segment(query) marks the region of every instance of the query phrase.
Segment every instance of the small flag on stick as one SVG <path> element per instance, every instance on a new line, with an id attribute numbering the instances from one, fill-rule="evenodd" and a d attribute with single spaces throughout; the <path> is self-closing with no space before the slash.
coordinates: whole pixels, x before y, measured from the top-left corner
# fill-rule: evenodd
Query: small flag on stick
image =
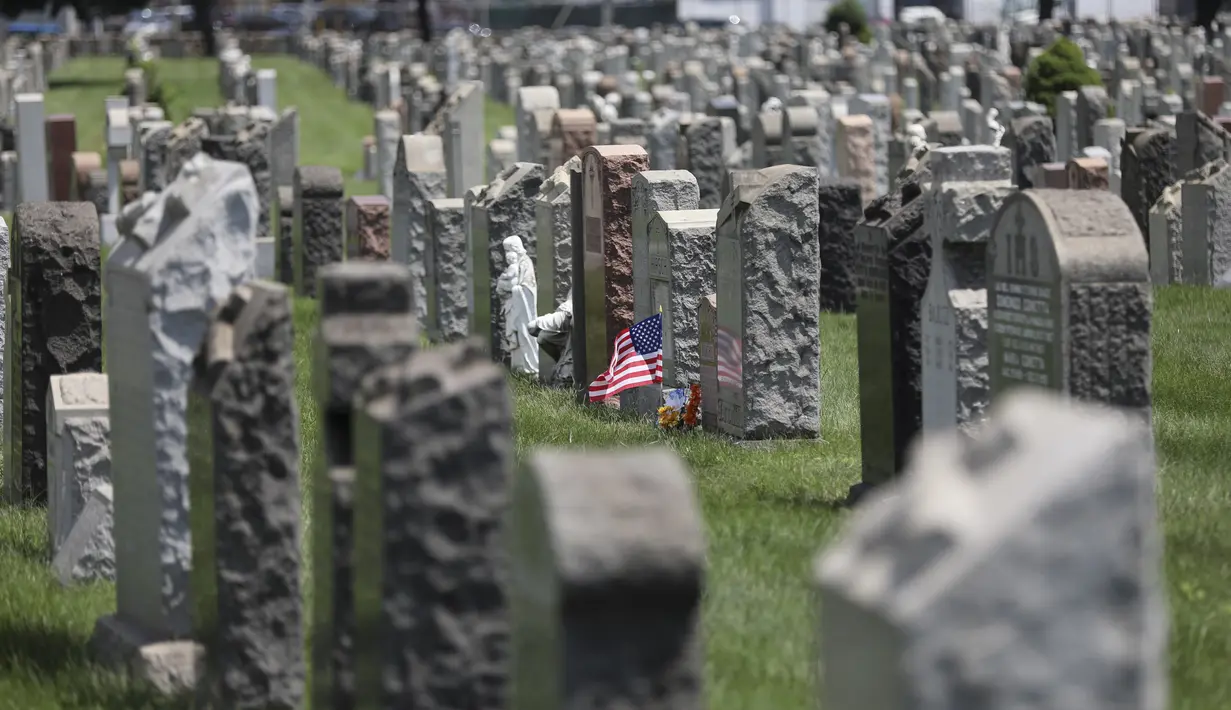
<path id="1" fill-rule="evenodd" d="M 622 331 L 615 339 L 612 359 L 608 370 L 600 375 L 589 386 L 589 402 L 600 402 L 625 390 L 662 382 L 662 314 L 655 314 Z"/>

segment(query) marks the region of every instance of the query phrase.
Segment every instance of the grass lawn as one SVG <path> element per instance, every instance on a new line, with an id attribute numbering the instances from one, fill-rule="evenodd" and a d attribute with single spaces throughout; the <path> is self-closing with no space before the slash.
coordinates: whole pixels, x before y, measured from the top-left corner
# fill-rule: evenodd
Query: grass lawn
<path id="1" fill-rule="evenodd" d="M 517 456 L 539 446 L 610 448 L 661 443 L 675 449 L 692 467 L 706 520 L 709 545 L 709 579 L 704 610 L 709 706 L 717 710 L 815 707 L 814 599 L 809 581 L 812 558 L 848 514 L 835 506 L 859 475 L 857 376 L 854 321 L 850 316 L 825 316 L 822 323 L 823 444 L 767 451 L 744 449 L 704 435 L 669 436 L 610 411 L 578 408 L 566 394 L 513 382 Z M 1172 710 L 1209 710 L 1231 706 L 1231 687 L 1225 672 L 1231 664 L 1231 479 L 1224 473 L 1231 454 L 1231 328 L 1231 293 L 1180 287 L 1158 290 L 1154 326 L 1155 425 L 1160 457 L 1161 507 L 1166 529 L 1167 570 L 1172 611 Z M 112 675 L 89 666 L 84 649 L 96 617 L 115 608 L 111 585 L 64 591 L 50 578 L 45 557 L 45 512 L 0 508 L 0 710 L 69 707 L 113 708 L 166 707 Z M 359 151 L 312 145 L 316 139 L 354 146 L 370 126 L 370 118 L 337 119 L 353 109 L 324 80 L 286 60 L 278 65 L 283 88 L 307 81 L 315 101 L 299 100 L 304 122 L 302 157 L 305 163 L 335 157 L 348 170 L 358 165 Z M 315 323 L 314 303 L 302 300 L 296 307 L 298 384 L 301 412 L 312 412 L 309 339 Z M 204 64 L 185 62 L 185 82 L 216 83 Z M 313 417 L 303 417 L 302 450 L 311 451 L 318 429 Z M 185 95 L 213 96 L 204 88 L 185 88 Z M 290 89 L 282 88 L 281 102 L 291 104 Z"/>

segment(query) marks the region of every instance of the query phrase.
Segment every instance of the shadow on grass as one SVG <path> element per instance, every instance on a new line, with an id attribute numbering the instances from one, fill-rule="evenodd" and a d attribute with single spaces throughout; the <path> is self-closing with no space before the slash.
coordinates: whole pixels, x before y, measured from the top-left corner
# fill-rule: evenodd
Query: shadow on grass
<path id="1" fill-rule="evenodd" d="M 852 506 L 850 499 L 845 497 L 837 499 L 829 498 L 818 495 L 813 491 L 802 489 L 788 491 L 759 489 L 754 495 L 758 502 L 777 508 L 792 510 L 817 510 L 840 511 L 846 510 Z"/>
<path id="2" fill-rule="evenodd" d="M 15 662 L 46 676 L 53 676 L 63 672 L 76 671 L 91 663 L 87 649 L 80 637 L 67 633 L 64 629 L 49 625 L 40 619 L 26 616 L 19 618 L 0 618 L 0 666 Z"/>
<path id="3" fill-rule="evenodd" d="M 52 79 L 48 80 L 48 90 L 101 87 L 114 87 L 121 83 L 113 77 L 85 77 L 81 78 L 66 78 Z"/>

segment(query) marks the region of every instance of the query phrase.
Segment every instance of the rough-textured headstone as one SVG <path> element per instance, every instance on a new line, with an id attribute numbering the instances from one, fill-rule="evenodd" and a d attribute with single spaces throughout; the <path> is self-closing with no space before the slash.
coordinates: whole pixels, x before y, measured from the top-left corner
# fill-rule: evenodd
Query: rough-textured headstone
<path id="1" fill-rule="evenodd" d="M 648 278 L 650 313 L 659 312 L 663 313 L 663 386 L 668 388 L 683 387 L 698 383 L 700 377 L 698 312 L 703 296 L 711 293 L 716 287 L 715 254 L 715 232 L 719 210 L 688 209 L 684 210 L 659 210 L 648 225 Z M 658 392 L 657 386 L 642 389 Z M 655 409 L 662 398 L 655 396 Z"/>
<path id="2" fill-rule="evenodd" d="M 443 145 L 439 136 L 425 135 L 402 136 L 398 142 L 396 158 L 393 168 L 393 200 L 390 233 L 392 247 L 391 258 L 394 262 L 408 265 L 415 283 L 415 313 L 422 323 L 428 311 L 424 283 L 426 270 L 430 268 L 425 258 L 428 202 L 434 199 L 444 198 L 447 192 L 447 174 L 444 160 Z"/>
<path id="3" fill-rule="evenodd" d="M 337 168 L 322 166 L 298 166 L 294 175 L 294 214 L 293 247 L 294 286 L 297 296 L 316 297 L 316 275 L 323 267 L 343 260 L 344 248 L 342 203 L 343 195 L 343 182 L 341 173 Z"/>
<path id="4" fill-rule="evenodd" d="M 492 364 L 481 344 L 470 340 L 425 351 L 381 369 L 364 381 L 355 423 L 356 466 L 359 480 L 355 501 L 356 698 L 358 707 L 504 707 L 508 701 L 509 629 L 505 519 L 508 506 L 513 450 L 510 403 L 503 369 Z"/>
<path id="5" fill-rule="evenodd" d="M 427 334 L 434 342 L 449 342 L 465 338 L 469 332 L 469 306 L 470 286 L 466 272 L 467 248 L 465 224 L 465 200 L 458 198 L 443 198 L 429 201 L 427 210 L 426 267 L 425 271 L 426 325 Z"/>
<path id="6" fill-rule="evenodd" d="M 348 199 L 345 206 L 347 259 L 389 260 L 390 251 L 389 225 L 390 219 L 390 206 L 388 198 L 382 195 L 370 195 L 366 196 L 354 196 Z"/>
<path id="7" fill-rule="evenodd" d="M 11 263 L 6 280 L 7 296 L 5 355 L 5 486 L 10 502 L 32 502 L 44 500 L 48 492 L 46 410 L 48 389 L 52 375 L 102 371 L 102 338 L 99 219 L 93 205 L 80 202 L 22 202 L 14 212 Z"/>
<path id="8" fill-rule="evenodd" d="M 584 290 L 584 310 L 578 310 L 574 300 L 574 332 L 580 332 L 585 342 L 584 360 L 574 347 L 575 382 L 582 386 L 587 385 L 609 366 L 615 336 L 634 323 L 634 296 L 632 266 L 631 195 L 633 176 L 648 168 L 648 154 L 640 146 L 591 146 L 582 155 L 583 186 L 580 192 L 583 221 L 581 248 L 582 261 L 573 261 L 574 291 Z"/>
<path id="9" fill-rule="evenodd" d="M 1182 282 L 1190 285 L 1224 287 L 1231 286 L 1231 166 L 1221 159 L 1217 159 L 1182 182 L 1182 216 L 1181 225 Z"/>
<path id="10" fill-rule="evenodd" d="M 722 432 L 739 439 L 810 438 L 819 437 L 820 399 L 820 371 L 818 213 L 818 174 L 814 167 L 780 166 L 764 169 L 765 183 L 740 186 L 728 196 L 717 219 L 717 243 L 716 250 L 718 329 L 716 345 L 719 374 L 718 425 Z"/>
<path id="11" fill-rule="evenodd" d="M 860 184 L 852 181 L 825 179 L 819 185 L 818 215 L 818 247 L 821 270 L 819 288 L 820 309 L 824 312 L 853 313 L 856 305 L 856 273 L 858 260 L 855 230 L 862 217 Z"/>
<path id="12" fill-rule="evenodd" d="M 536 228 L 536 279 L 538 286 L 537 304 L 540 313 L 549 313 L 567 297 L 572 284 L 572 194 L 570 190 L 570 172 L 580 170 L 580 157 L 574 156 L 552 173 L 541 185 L 535 204 Z"/>
<path id="13" fill-rule="evenodd" d="M 360 392 L 362 379 L 385 365 L 406 360 L 418 346 L 416 319 L 412 309 L 412 282 L 407 266 L 388 262 L 355 262 L 326 266 L 319 275 L 320 320 L 314 342 L 313 374 L 317 421 L 321 423 L 321 435 L 316 438 L 315 467 L 312 478 L 312 549 L 311 682 L 311 707 L 354 707 L 355 687 L 353 649 L 354 622 L 353 575 L 355 470 L 356 456 L 353 434 L 353 402 Z"/>
<path id="14" fill-rule="evenodd" d="M 275 259 L 277 271 L 277 280 L 287 285 L 294 286 L 294 268 L 293 264 L 294 244 L 294 187 L 279 186 L 276 193 L 278 216 L 275 226 Z"/>
<path id="15" fill-rule="evenodd" d="M 579 155 L 588 147 L 595 143 L 597 135 L 597 120 L 593 112 L 587 108 L 561 109 L 556 111 L 552 120 L 550 136 L 548 142 L 551 149 L 551 159 L 546 168 L 553 170 L 566 163 L 569 159 Z"/>
<path id="16" fill-rule="evenodd" d="M 53 554 L 51 569 L 63 587 L 92 582 L 109 582 L 115 580 L 115 545 L 113 533 L 113 491 L 111 483 L 100 483 L 86 493 L 86 499 L 68 534 Z M 94 420 L 71 420 L 66 427 L 66 435 L 74 436 L 83 428 L 91 429 L 106 425 Z M 106 437 L 106 432 L 91 431 L 83 434 L 89 438 Z"/>
<path id="17" fill-rule="evenodd" d="M 168 139 L 166 149 L 166 176 L 168 181 L 175 181 L 184 165 L 202 150 L 204 137 L 209 136 L 210 132 L 206 122 L 200 118 L 190 117 L 173 129 Z"/>
<path id="18" fill-rule="evenodd" d="M 75 373 L 50 377 L 47 398 L 48 535 L 53 556 L 68 535 L 84 507 L 90 492 L 100 484 L 111 484 L 110 463 L 110 436 L 107 376 L 99 373 Z"/>
<path id="19" fill-rule="evenodd" d="M 646 171 L 633 175 L 631 186 L 631 204 L 632 270 L 634 293 L 634 323 L 661 311 L 664 315 L 663 337 L 664 357 L 664 384 L 671 386 L 666 379 L 669 341 L 667 322 L 671 316 L 664 310 L 671 303 L 671 274 L 668 264 L 671 255 L 665 242 L 655 245 L 650 233 L 650 224 L 657 212 L 668 210 L 696 210 L 699 203 L 699 190 L 695 177 L 687 171 Z M 655 415 L 662 401 L 660 385 L 648 385 L 621 392 L 621 410 L 633 411 L 648 416 Z M 695 318 L 695 300 L 702 294 L 713 291 L 713 243 L 711 234 L 708 253 L 702 247 L 686 247 L 694 257 L 699 253 L 704 254 L 710 269 L 711 279 L 694 283 L 700 289 L 693 296 L 694 302 L 687 310 L 689 319 Z M 684 266 L 703 268 L 701 263 Z M 665 230 L 659 236 L 670 239 Z"/>
<path id="20" fill-rule="evenodd" d="M 137 152 L 140 170 L 140 192 L 153 191 L 160 191 L 165 188 L 166 184 L 175 177 L 166 175 L 167 144 L 175 125 L 168 121 L 148 121 L 140 124 L 137 133 L 138 148 Z"/>
<path id="21" fill-rule="evenodd" d="M 870 117 L 862 115 L 848 115 L 838 119 L 836 125 L 835 148 L 835 171 L 839 177 L 858 183 L 861 189 L 862 204 L 870 204 L 879 193 L 876 186 L 874 124 Z"/>
<path id="22" fill-rule="evenodd" d="M 1023 189 L 1035 187 L 1030 178 L 1034 168 L 1043 164 L 1055 162 L 1057 153 L 1056 138 L 1050 118 L 1046 116 L 1027 116 L 1012 121 L 1008 137 L 1013 154 L 1014 181 L 1017 186 Z"/>
<path id="23" fill-rule="evenodd" d="M 1200 111 L 1185 111 L 1176 116 L 1176 149 L 1174 175 L 1184 175 L 1213 161 L 1231 157 L 1228 153 L 1231 148 L 1231 135 L 1208 116 Z"/>
<path id="24" fill-rule="evenodd" d="M 192 643 L 167 646 L 166 642 L 191 636 L 189 481 L 187 409 L 192 360 L 205 336 L 209 316 L 238 285 L 255 278 L 255 232 L 259 207 L 255 186 L 246 166 L 198 155 L 182 168 L 179 178 L 158 195 L 152 193 L 124 211 L 117 224 L 122 239 L 110 253 L 106 266 L 106 337 L 110 402 L 124 402 L 124 415 L 111 419 L 116 540 L 117 614 L 98 619 L 92 643 L 105 660 L 118 664 L 144 659 L 144 669 L 173 684 L 195 682 L 195 658 Z"/>
<path id="25" fill-rule="evenodd" d="M 718 209 L 721 205 L 721 181 L 727 171 L 726 164 L 726 145 L 734 126 L 729 119 L 711 117 L 692 121 L 685 130 L 682 143 L 685 149 L 685 165 L 680 167 L 688 170 L 696 177 L 700 196 L 699 208 L 708 209 Z"/>
<path id="26" fill-rule="evenodd" d="M 508 356 L 503 343 L 505 296 L 497 290 L 497 281 L 506 267 L 503 243 L 507 237 L 520 237 L 530 258 L 534 259 L 537 253 L 534 197 L 538 194 L 545 176 L 542 164 L 518 162 L 512 165 L 485 188 L 481 196 L 472 206 L 472 220 L 468 237 L 470 246 L 470 270 L 473 291 L 470 332 L 479 337 L 488 345 L 494 361 L 507 364 Z"/>
<path id="27" fill-rule="evenodd" d="M 705 569 L 705 543 L 702 518 L 686 467 L 668 450 L 648 450 L 616 453 L 537 452 L 514 483 L 511 522 L 512 709 L 517 710 L 563 710 L 582 706 L 696 709 L 703 707 L 703 658 L 700 618 Z"/>
<path id="28" fill-rule="evenodd" d="M 250 172 L 257 190 L 260 211 L 258 216 L 257 231 L 257 238 L 265 238 L 271 235 L 271 208 L 277 208 L 275 202 L 277 198 L 272 180 L 269 135 L 271 123 L 267 121 L 253 121 L 236 134 L 235 143 L 236 160 L 246 165 Z"/>
<path id="29" fill-rule="evenodd" d="M 822 702 L 826 710 L 1066 707 L 1163 709 L 1167 703 L 1167 610 L 1162 572 L 1162 540 L 1157 520 L 1155 464 L 1148 427 L 1130 425 L 1114 412 L 1069 403 L 1043 393 L 1023 392 L 994 406 L 987 428 L 972 439 L 955 433 L 922 440 L 906 477 L 855 513 L 845 533 L 822 554 L 816 566 L 820 595 Z"/>
<path id="30" fill-rule="evenodd" d="M 1090 146 L 1095 145 L 1093 132 L 1095 124 L 1099 121 L 1107 118 L 1110 102 L 1106 89 L 1101 86 L 1082 86 L 1077 92 L 1076 110 L 1077 114 L 1077 145 L 1071 158 L 1077 157 L 1080 150 Z"/>
<path id="31" fill-rule="evenodd" d="M 194 363 L 189 408 L 190 506 L 192 522 L 192 586 L 195 638 L 205 649 L 205 670 L 198 689 L 211 703 L 230 708 L 300 708 L 305 694 L 300 551 L 300 508 L 298 418 L 295 396 L 295 363 L 291 297 L 284 285 L 258 281 L 236 288 L 213 315 Z"/>
<path id="32" fill-rule="evenodd" d="M 999 207 L 1015 189 L 1012 184 L 1012 153 L 1006 148 L 984 145 L 935 149 L 928 154 L 933 181 L 923 199 L 927 199 L 924 228 L 932 245 L 931 267 L 921 306 L 921 357 L 922 427 L 928 433 L 956 428 L 968 430 L 980 425 L 989 400 L 987 346 L 987 247 Z"/>
<path id="33" fill-rule="evenodd" d="M 992 402 L 1019 384 L 1061 391 L 1072 397 L 1135 410 L 1149 420 L 1151 403 L 1151 321 L 1152 297 L 1145 244 L 1124 201 L 1103 191 L 1029 190 L 1009 198 L 999 212 L 988 251 L 989 360 Z"/>
<path id="34" fill-rule="evenodd" d="M 1156 285 L 1165 285 L 1183 282 L 1182 202 L 1184 183 L 1187 178 L 1168 187 L 1160 196 L 1150 211 L 1148 223 L 1149 232 L 1147 238 L 1151 278 L 1152 283 Z M 1210 163 L 1210 167 L 1222 167 L 1225 162 Z"/>
<path id="35" fill-rule="evenodd" d="M 1151 207 L 1166 188 L 1175 181 L 1175 147 L 1176 139 L 1174 131 L 1160 128 L 1145 131 L 1129 141 L 1122 156 L 1122 198 L 1128 206 L 1141 232 L 1148 233 L 1148 214 Z"/>

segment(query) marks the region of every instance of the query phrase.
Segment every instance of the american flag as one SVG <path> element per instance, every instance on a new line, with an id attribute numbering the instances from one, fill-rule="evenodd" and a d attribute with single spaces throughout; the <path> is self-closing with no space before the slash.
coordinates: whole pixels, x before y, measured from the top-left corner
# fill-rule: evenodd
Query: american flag
<path id="1" fill-rule="evenodd" d="M 608 370 L 600 375 L 589 386 L 589 402 L 599 402 L 628 389 L 662 382 L 663 377 L 662 360 L 662 314 L 655 314 L 622 331 L 614 341 L 614 353 Z"/>
<path id="2" fill-rule="evenodd" d="M 716 334 L 716 371 L 718 382 L 742 387 L 742 343 L 731 331 L 725 328 L 719 327 Z"/>

